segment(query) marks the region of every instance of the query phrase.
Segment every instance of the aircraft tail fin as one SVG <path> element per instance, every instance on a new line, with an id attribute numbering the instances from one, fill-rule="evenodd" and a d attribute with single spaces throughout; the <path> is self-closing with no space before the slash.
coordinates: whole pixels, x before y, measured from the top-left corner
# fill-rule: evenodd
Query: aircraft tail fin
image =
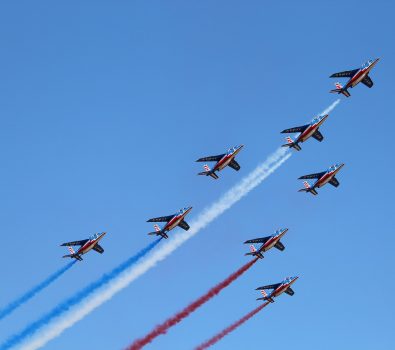
<path id="1" fill-rule="evenodd" d="M 63 258 L 66 258 L 71 257 L 69 258 L 74 258 L 81 261 L 83 260 L 81 256 L 75 253 L 74 249 L 70 246 L 68 246 L 68 251 L 69 249 L 70 254 L 64 255 Z"/>
<path id="2" fill-rule="evenodd" d="M 257 298 L 257 300 L 262 300 L 269 301 L 273 303 L 274 301 L 274 299 L 272 297 L 268 296 L 267 292 L 264 290 L 260 290 L 260 291 L 262 295 L 262 297 L 261 298 Z"/>
<path id="3" fill-rule="evenodd" d="M 340 93 L 347 97 L 349 97 L 351 96 L 347 89 L 344 89 L 342 85 L 341 86 L 340 82 L 337 82 L 335 83 L 336 89 L 330 90 L 331 93 L 335 93 L 340 94 Z"/>
<path id="4" fill-rule="evenodd" d="M 318 193 L 315 189 L 311 187 L 309 183 L 306 181 L 303 182 L 305 188 L 299 190 L 298 192 L 309 192 L 313 194 L 314 195 L 318 195 Z"/>
<path id="5" fill-rule="evenodd" d="M 302 150 L 301 149 L 301 148 L 298 144 L 293 141 L 291 137 L 287 136 L 289 137 L 286 137 L 287 144 L 283 144 L 281 147 L 286 147 L 293 148 L 298 151 Z"/>
<path id="6" fill-rule="evenodd" d="M 218 175 L 215 174 L 215 171 L 214 173 L 206 163 L 203 167 L 205 171 L 203 172 L 198 173 L 198 175 L 201 175 L 210 176 L 215 179 L 218 179 L 219 178 Z"/>
<path id="7" fill-rule="evenodd" d="M 265 257 L 261 254 L 262 253 L 258 251 L 252 243 L 250 246 L 250 252 L 246 253 L 245 252 L 245 256 L 249 256 L 249 255 L 253 256 L 257 256 L 262 259 Z"/>
<path id="8" fill-rule="evenodd" d="M 155 231 L 147 233 L 149 234 L 147 235 L 154 235 L 161 236 L 166 239 L 168 238 L 167 234 L 161 230 L 159 226 L 156 223 L 154 226 Z"/>

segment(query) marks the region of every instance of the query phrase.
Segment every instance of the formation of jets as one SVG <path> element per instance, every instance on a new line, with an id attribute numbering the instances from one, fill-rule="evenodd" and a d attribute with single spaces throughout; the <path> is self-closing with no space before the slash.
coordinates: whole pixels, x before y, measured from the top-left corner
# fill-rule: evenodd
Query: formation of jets
<path id="1" fill-rule="evenodd" d="M 309 124 L 286 129 L 280 132 L 286 134 L 299 134 L 294 138 L 286 137 L 287 143 L 281 146 L 291 148 L 297 151 L 301 151 L 301 144 L 311 138 L 321 142 L 324 138 L 319 129 L 327 119 L 329 115 L 325 114 L 314 117 Z M 329 91 L 333 93 L 342 94 L 347 97 L 351 97 L 348 89 L 355 87 L 359 82 L 371 88 L 373 84 L 369 74 L 380 58 L 376 59 L 368 61 L 359 68 L 332 74 L 330 78 L 349 78 L 348 82 L 343 86 L 338 82 L 335 83 L 336 89 Z M 231 148 L 222 154 L 199 158 L 195 162 L 216 162 L 212 168 L 204 164 L 204 171 L 197 174 L 200 175 L 209 176 L 215 179 L 219 179 L 218 173 L 228 166 L 236 171 L 240 171 L 240 164 L 234 159 L 244 146 L 240 145 Z M 298 191 L 318 195 L 317 189 L 322 187 L 328 183 L 337 188 L 340 184 L 336 176 L 343 167 L 344 163 L 331 165 L 326 171 L 300 176 L 299 179 L 304 180 L 304 187 Z M 177 213 L 171 215 L 152 218 L 146 222 L 154 222 L 154 231 L 147 234 L 167 239 L 169 231 L 177 227 L 187 231 L 190 227 L 185 220 L 186 215 L 191 211 L 192 207 L 181 208 Z M 273 235 L 247 240 L 243 244 L 250 244 L 250 252 L 244 254 L 262 260 L 265 253 L 274 247 L 282 252 L 285 248 L 281 240 L 288 231 L 288 227 L 277 230 Z M 92 250 L 101 254 L 105 251 L 98 243 L 105 236 L 106 232 L 93 234 L 89 239 L 64 243 L 60 246 L 67 246 L 70 254 L 62 256 L 82 261 L 82 256 Z M 275 298 L 284 293 L 293 296 L 294 292 L 291 287 L 299 277 L 286 277 L 282 282 L 256 288 L 263 296 L 257 299 L 273 303 Z M 306 179 L 316 179 L 312 185 Z M 165 223 L 161 228 L 157 223 L 159 222 Z M 73 246 L 79 246 L 78 250 L 74 251 Z M 261 244 L 257 249 L 254 244 Z"/>

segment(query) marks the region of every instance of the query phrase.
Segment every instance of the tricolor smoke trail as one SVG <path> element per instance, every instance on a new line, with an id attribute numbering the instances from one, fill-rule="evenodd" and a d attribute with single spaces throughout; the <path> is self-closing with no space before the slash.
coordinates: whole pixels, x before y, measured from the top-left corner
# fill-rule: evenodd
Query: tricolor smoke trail
<path id="1" fill-rule="evenodd" d="M 168 256 L 184 243 L 195 235 L 246 195 L 280 167 L 291 155 L 285 148 L 279 148 L 262 163 L 257 166 L 254 170 L 207 208 L 195 219 L 190 224 L 190 231 L 178 232 L 171 237 L 168 241 L 142 261 L 129 269 L 123 274 L 108 284 L 101 290 L 83 301 L 80 305 L 61 317 L 48 324 L 45 329 L 21 346 L 20 350 L 34 350 L 43 346 L 49 341 L 53 339 L 97 308 L 142 275 L 154 267 Z M 18 343 L 26 340 L 32 333 L 31 331 L 28 335 L 21 336 L 21 332 L 18 336 Z"/>
<path id="2" fill-rule="evenodd" d="M 69 310 L 69 309 L 78 304 L 99 289 L 110 282 L 132 265 L 136 263 L 155 247 L 161 240 L 161 238 L 159 238 L 118 266 L 108 273 L 105 274 L 97 280 L 86 287 L 67 300 L 61 303 L 44 316 L 29 325 L 19 333 L 13 336 L 0 345 L 0 349 L 5 350 L 17 345 L 23 340 L 32 335 L 39 329 Z"/>
<path id="3" fill-rule="evenodd" d="M 262 304 L 247 314 L 237 321 L 220 332 L 207 341 L 195 348 L 195 350 L 204 350 L 214 345 L 223 338 L 254 316 L 259 312 L 266 306 L 270 303 L 268 302 Z"/>
<path id="4" fill-rule="evenodd" d="M 0 310 L 0 320 L 1 320 L 9 315 L 18 308 L 31 299 L 40 292 L 46 288 L 54 282 L 75 264 L 76 260 L 74 260 L 63 267 L 54 273 L 32 288 L 24 294 L 18 298 L 14 300 Z"/>
<path id="5" fill-rule="evenodd" d="M 255 258 L 255 259 L 249 262 L 233 273 L 224 280 L 212 288 L 206 293 L 187 306 L 182 310 L 171 317 L 161 324 L 155 327 L 152 331 L 142 338 L 135 341 L 126 350 L 138 350 L 154 340 L 157 337 L 162 334 L 165 334 L 170 328 L 174 326 L 188 316 L 197 309 L 218 294 L 225 288 L 233 282 L 251 267 L 259 258 Z"/>
<path id="6" fill-rule="evenodd" d="M 90 296 L 89 300 L 84 300 L 83 304 L 59 318 L 48 324 L 46 328 L 35 337 L 24 344 L 21 348 L 23 350 L 34 350 L 43 346 L 82 319 L 122 290 L 139 277 L 158 264 L 184 243 L 192 237 L 245 196 L 281 166 L 291 155 L 285 148 L 279 148 L 264 161 L 257 166 L 253 171 L 228 191 L 218 200 L 200 214 L 191 224 L 191 229 L 187 232 L 181 233 L 177 232 L 168 243 L 164 244 L 158 249 L 140 263 L 133 266 L 111 283 L 107 284 L 105 288 L 94 295 Z M 328 113 L 337 106 L 340 100 L 337 100 L 322 113 Z M 19 342 L 25 341 L 27 337 L 20 337 Z"/>

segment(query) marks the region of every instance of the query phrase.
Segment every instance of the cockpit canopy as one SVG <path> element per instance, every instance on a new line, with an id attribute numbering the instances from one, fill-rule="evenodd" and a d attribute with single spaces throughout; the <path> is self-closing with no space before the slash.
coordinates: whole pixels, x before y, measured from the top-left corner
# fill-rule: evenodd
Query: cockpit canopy
<path id="1" fill-rule="evenodd" d="M 234 153 L 240 146 L 236 146 L 232 148 L 231 148 L 227 151 L 227 155 L 230 155 Z"/>
<path id="2" fill-rule="evenodd" d="M 93 234 L 90 238 L 90 240 L 94 240 L 98 238 L 99 238 L 100 234 L 101 233 L 97 233 Z"/>
<path id="3" fill-rule="evenodd" d="M 363 64 L 362 67 L 362 68 L 366 68 L 370 66 L 373 62 L 373 60 L 369 60 Z"/>

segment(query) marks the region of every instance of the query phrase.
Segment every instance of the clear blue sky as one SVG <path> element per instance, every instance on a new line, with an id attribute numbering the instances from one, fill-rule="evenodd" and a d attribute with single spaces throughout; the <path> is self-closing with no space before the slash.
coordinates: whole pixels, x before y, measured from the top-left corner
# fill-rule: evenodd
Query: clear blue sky
<path id="1" fill-rule="evenodd" d="M 0 133 L 1 157 L 0 216 L 2 244 L 0 306 L 5 304 L 65 264 L 61 256 L 68 252 L 58 245 L 64 241 L 82 239 L 97 231 L 109 231 L 102 243 L 105 254 L 91 253 L 51 287 L 0 323 L 1 341 L 150 242 L 148 217 L 171 214 L 183 206 L 193 205 L 192 217 L 255 167 L 284 141 L 281 129 L 305 124 L 337 98 L 328 93 L 335 81 L 327 76 L 337 71 L 356 68 L 369 58 L 382 57 L 371 76 L 375 84 L 371 90 L 361 85 L 350 91 L 352 96 L 337 107 L 322 128 L 324 143 L 311 140 L 268 180 L 158 266 L 48 345 L 46 349 L 120 349 L 175 312 L 246 262 L 244 240 L 271 234 L 278 227 L 289 227 L 284 252 L 272 251 L 235 284 L 147 348 L 181 350 L 191 348 L 257 306 L 255 286 L 276 282 L 289 275 L 299 275 L 293 298 L 286 295 L 217 345 L 217 349 L 265 348 L 292 349 L 389 349 L 393 344 L 394 307 L 393 200 L 394 145 L 393 85 L 394 69 L 394 5 L 390 2 L 349 1 L 345 2 L 194 1 L 61 1 L 21 1 L 3 3 L 0 8 Z M 218 181 L 194 175 L 202 169 L 194 160 L 202 156 L 217 154 L 236 144 L 246 144 L 239 156 L 240 172 L 224 169 Z M 347 164 L 339 174 L 340 188 L 324 187 L 316 197 L 296 192 L 302 186 L 297 176 L 323 170 L 336 161 Z"/>

